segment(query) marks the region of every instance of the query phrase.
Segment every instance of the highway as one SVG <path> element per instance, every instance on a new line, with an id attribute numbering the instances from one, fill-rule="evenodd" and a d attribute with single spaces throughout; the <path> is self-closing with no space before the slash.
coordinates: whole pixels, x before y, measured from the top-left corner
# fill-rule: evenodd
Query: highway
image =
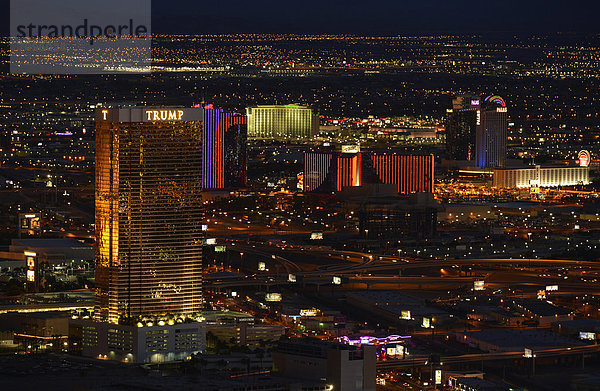
<path id="1" fill-rule="evenodd" d="M 498 360 L 515 359 L 524 358 L 524 350 L 517 352 L 501 352 L 447 356 L 441 357 L 440 362 L 441 365 L 461 363 Z M 539 350 L 534 352 L 535 358 L 554 357 L 561 356 L 578 355 L 588 353 L 596 353 L 600 352 L 600 345 L 589 345 L 573 347 Z M 377 369 L 382 371 L 386 370 L 427 365 L 430 358 L 415 358 L 413 359 L 404 359 L 381 361 L 377 362 Z"/>

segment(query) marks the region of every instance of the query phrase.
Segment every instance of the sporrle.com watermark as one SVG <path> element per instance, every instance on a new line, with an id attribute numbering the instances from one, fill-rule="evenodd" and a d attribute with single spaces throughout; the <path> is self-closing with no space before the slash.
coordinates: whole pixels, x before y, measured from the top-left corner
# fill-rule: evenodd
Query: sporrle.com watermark
<path id="1" fill-rule="evenodd" d="M 11 52 L 10 71 L 15 74 L 105 74 L 138 72 L 142 73 L 150 72 L 151 60 L 151 0 L 11 0 Z"/>

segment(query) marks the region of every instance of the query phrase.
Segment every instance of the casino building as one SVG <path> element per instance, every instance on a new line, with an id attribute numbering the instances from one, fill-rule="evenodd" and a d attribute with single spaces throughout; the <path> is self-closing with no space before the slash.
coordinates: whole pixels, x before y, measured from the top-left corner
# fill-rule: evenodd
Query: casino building
<path id="1" fill-rule="evenodd" d="M 452 108 L 447 110 L 446 129 L 446 154 L 449 160 L 468 161 L 474 160 L 475 156 L 476 133 L 477 125 L 477 111 L 480 110 L 480 97 L 472 95 L 461 95 L 454 98 L 452 102 Z"/>
<path id="2" fill-rule="evenodd" d="M 248 137 L 256 139 L 283 139 L 308 140 L 318 133 L 319 123 L 318 115 L 310 107 L 295 105 L 285 105 L 283 106 L 259 106 L 247 108 L 248 126 Z"/>
<path id="3" fill-rule="evenodd" d="M 96 114 L 96 230 L 95 307 L 91 319 L 74 319 L 71 324 L 73 338 L 80 338 L 82 355 L 132 362 L 157 362 L 181 359 L 204 349 L 205 341 L 201 312 L 203 302 L 202 289 L 202 109 L 133 107 L 129 108 L 98 108 Z"/>
<path id="4" fill-rule="evenodd" d="M 364 183 L 381 184 L 389 184 L 397 186 L 398 194 L 405 195 L 420 192 L 430 193 L 434 191 L 434 155 L 403 154 L 389 153 L 391 154 L 348 152 L 306 152 L 304 156 L 304 192 L 320 192 L 324 193 L 340 191 L 348 187 L 358 187 Z"/>
<path id="5" fill-rule="evenodd" d="M 500 96 L 491 96 L 486 98 L 481 106 L 477 111 L 476 125 L 476 159 L 478 168 L 500 168 L 506 166 L 507 134 L 508 128 L 507 109 L 505 101 Z"/>
<path id="6" fill-rule="evenodd" d="M 203 173 L 203 188 L 208 190 L 240 188 L 246 186 L 247 170 L 247 116 L 226 112 L 222 109 L 217 109 L 210 106 L 204 108 L 202 125 L 203 145 L 202 163 Z"/>
<path id="7" fill-rule="evenodd" d="M 586 185 L 590 183 L 589 178 L 589 167 L 585 166 L 555 167 L 543 167 L 538 165 L 525 168 L 495 169 L 493 179 L 493 186 L 499 188 L 519 188 L 542 187 L 552 187 L 565 186 Z"/>

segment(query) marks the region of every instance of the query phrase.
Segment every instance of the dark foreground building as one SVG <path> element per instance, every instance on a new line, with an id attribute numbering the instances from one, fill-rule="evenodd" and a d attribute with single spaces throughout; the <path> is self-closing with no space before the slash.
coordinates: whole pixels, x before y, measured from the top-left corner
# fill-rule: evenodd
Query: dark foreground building
<path id="1" fill-rule="evenodd" d="M 395 202 L 377 202 L 373 201 L 363 204 L 359 211 L 359 229 L 361 238 L 369 240 L 395 240 L 405 239 L 420 240 L 430 238 L 436 233 L 437 219 L 437 209 L 433 200 L 423 201 L 422 198 L 427 198 L 425 194 L 416 194 L 408 199 L 398 200 Z"/>

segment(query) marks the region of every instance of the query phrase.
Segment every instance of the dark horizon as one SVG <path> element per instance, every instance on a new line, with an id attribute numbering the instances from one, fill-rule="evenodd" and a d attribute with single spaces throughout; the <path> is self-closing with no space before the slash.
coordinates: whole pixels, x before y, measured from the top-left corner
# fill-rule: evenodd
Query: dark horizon
<path id="1" fill-rule="evenodd" d="M 461 0 L 446 2 L 439 0 L 415 3 L 376 0 L 368 4 L 354 0 L 330 2 L 326 4 L 311 0 L 300 3 L 286 3 L 264 0 L 249 3 L 235 0 L 217 4 L 204 4 L 199 8 L 195 2 L 187 0 L 175 0 L 167 3 L 153 0 L 153 32 L 157 34 L 239 34 L 248 33 L 269 34 L 340 34 L 373 35 L 478 34 L 499 33 L 503 34 L 545 35 L 563 32 L 594 34 L 600 33 L 600 28 L 595 17 L 600 10 L 600 4 L 585 4 L 581 2 L 572 2 L 567 9 L 560 1 L 532 1 L 528 2 L 506 1 L 502 3 L 477 3 Z M 0 0 L 0 34 L 8 35 L 10 0 Z"/>

